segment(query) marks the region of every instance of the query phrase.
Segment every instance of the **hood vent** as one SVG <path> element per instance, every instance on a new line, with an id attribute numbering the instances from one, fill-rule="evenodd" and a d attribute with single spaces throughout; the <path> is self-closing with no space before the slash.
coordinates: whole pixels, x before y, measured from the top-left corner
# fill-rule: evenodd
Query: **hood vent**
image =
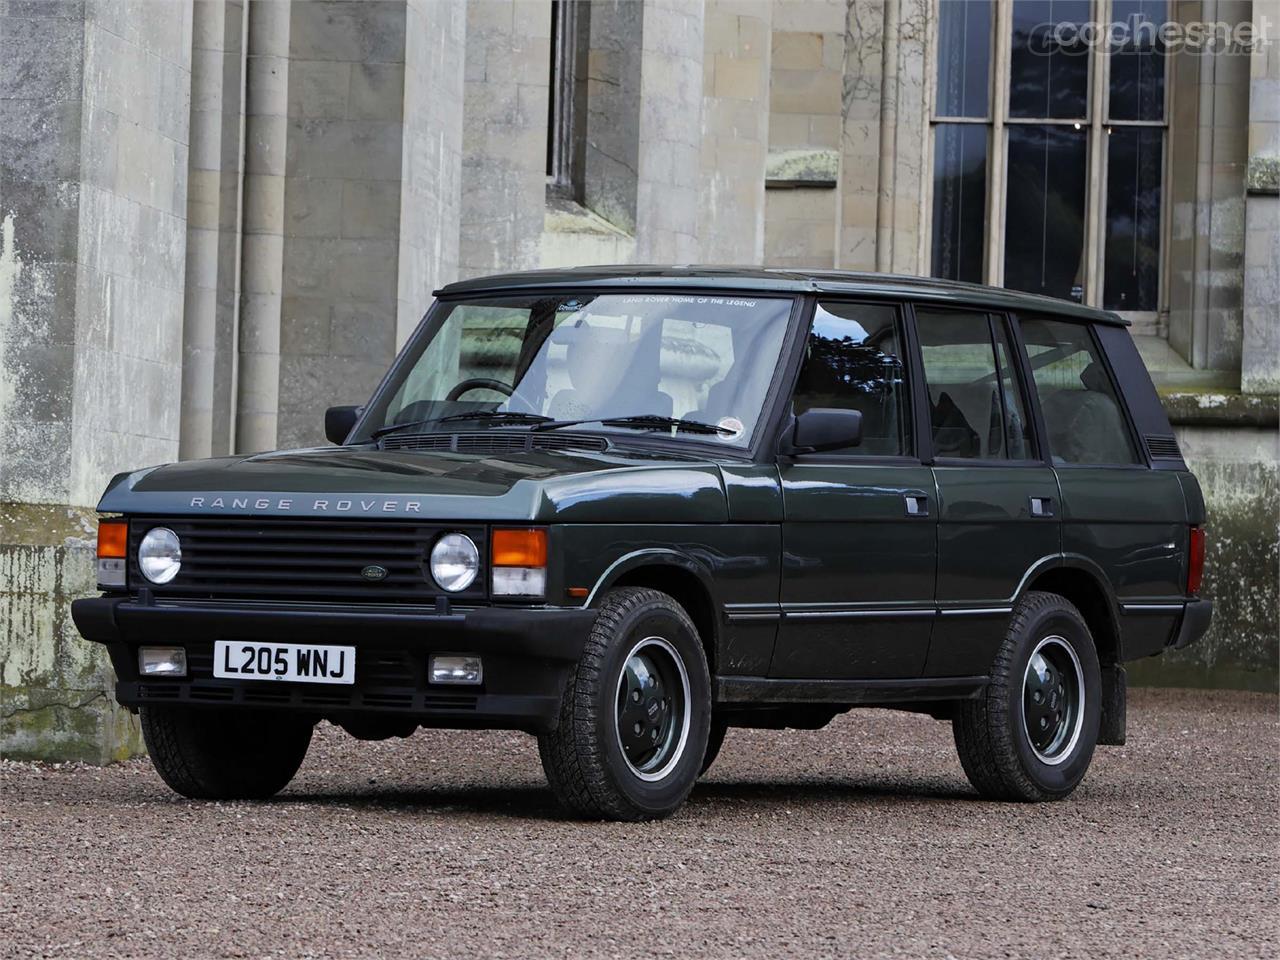
<path id="1" fill-rule="evenodd" d="M 602 452 L 608 449 L 608 441 L 602 437 L 579 434 L 542 434 L 527 432 L 488 432 L 441 434 L 393 434 L 382 438 L 383 448 L 390 450 L 433 450 L 473 454 L 499 454 L 531 451 L 573 451 Z"/>
<path id="2" fill-rule="evenodd" d="M 1150 457 L 1154 460 L 1172 460 L 1179 461 L 1183 459 L 1176 437 L 1172 435 L 1145 435 L 1144 440 Z"/>

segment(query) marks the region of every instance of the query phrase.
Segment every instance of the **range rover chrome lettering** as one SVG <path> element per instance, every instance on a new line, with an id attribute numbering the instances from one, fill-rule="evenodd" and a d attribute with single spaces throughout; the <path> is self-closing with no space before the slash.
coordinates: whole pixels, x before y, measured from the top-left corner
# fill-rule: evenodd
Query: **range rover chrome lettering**
<path id="1" fill-rule="evenodd" d="M 332 446 L 171 464 L 113 478 L 99 504 L 98 574 L 102 595 L 73 604 L 79 632 L 110 649 L 120 703 L 139 711 L 154 764 L 174 790 L 195 798 L 268 797 L 290 781 L 321 718 L 365 740 L 408 735 L 421 726 L 510 728 L 535 734 L 552 790 L 577 815 L 629 820 L 666 816 L 678 809 L 733 727 L 820 727 L 853 707 L 871 705 L 923 712 L 952 723 L 963 769 L 983 797 L 1029 801 L 1067 797 L 1084 776 L 1096 746 L 1126 740 L 1125 662 L 1195 642 L 1207 630 L 1212 606 L 1199 596 L 1205 538 L 1203 501 L 1123 322 L 1113 314 L 991 288 L 900 277 L 782 271 L 652 267 L 539 272 L 465 281 L 446 287 L 366 405 L 330 408 L 324 422 Z"/>

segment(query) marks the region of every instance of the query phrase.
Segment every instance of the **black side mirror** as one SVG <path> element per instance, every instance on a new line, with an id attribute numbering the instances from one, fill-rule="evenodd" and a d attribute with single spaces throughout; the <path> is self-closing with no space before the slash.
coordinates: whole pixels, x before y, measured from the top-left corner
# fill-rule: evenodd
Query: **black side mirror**
<path id="1" fill-rule="evenodd" d="M 784 432 L 781 452 L 789 454 L 821 452 L 858 446 L 862 438 L 862 413 L 856 410 L 825 408 L 811 408 L 796 417 L 789 431 Z"/>
<path id="2" fill-rule="evenodd" d="M 358 406 L 335 406 L 327 409 L 325 415 L 325 435 L 330 442 L 339 445 L 343 444 L 358 420 L 362 408 Z"/>

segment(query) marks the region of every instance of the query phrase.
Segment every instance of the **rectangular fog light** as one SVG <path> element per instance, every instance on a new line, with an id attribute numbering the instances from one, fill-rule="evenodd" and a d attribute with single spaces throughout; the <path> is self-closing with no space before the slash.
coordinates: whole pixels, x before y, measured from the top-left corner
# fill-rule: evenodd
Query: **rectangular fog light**
<path id="1" fill-rule="evenodd" d="M 138 653 L 139 671 L 142 676 L 187 676 L 187 667 L 185 649 L 181 647 L 163 647 L 145 646 L 140 648 Z"/>
<path id="2" fill-rule="evenodd" d="M 444 656 L 432 656 L 429 661 L 430 679 L 432 683 L 477 685 L 482 682 L 482 662 L 479 657 L 459 655 L 448 655 Z"/>

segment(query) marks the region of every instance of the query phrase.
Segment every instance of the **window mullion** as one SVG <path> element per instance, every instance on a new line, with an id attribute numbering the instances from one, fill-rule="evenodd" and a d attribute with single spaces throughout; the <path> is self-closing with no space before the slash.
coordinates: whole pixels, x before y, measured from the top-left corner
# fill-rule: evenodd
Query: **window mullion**
<path id="1" fill-rule="evenodd" d="M 1085 303 L 1092 306 L 1100 306 L 1102 297 L 1102 256 L 1105 201 L 1103 160 L 1105 144 L 1104 122 L 1107 112 L 1107 97 L 1110 69 L 1110 58 L 1101 46 L 1095 46 L 1089 54 L 1091 61 L 1089 172 L 1086 206 L 1085 275 Z M 1101 24 L 1111 24 L 1112 0 L 1095 0 L 1094 19 Z"/>
<path id="2" fill-rule="evenodd" d="M 987 283 L 997 286 L 1003 285 L 1004 216 L 1006 189 L 1006 170 L 1005 121 L 1008 115 L 1008 92 L 1011 63 L 1012 2 L 996 2 L 995 15 L 991 101 L 990 105 L 991 129 L 988 151 L 989 158 L 985 274 Z"/>

